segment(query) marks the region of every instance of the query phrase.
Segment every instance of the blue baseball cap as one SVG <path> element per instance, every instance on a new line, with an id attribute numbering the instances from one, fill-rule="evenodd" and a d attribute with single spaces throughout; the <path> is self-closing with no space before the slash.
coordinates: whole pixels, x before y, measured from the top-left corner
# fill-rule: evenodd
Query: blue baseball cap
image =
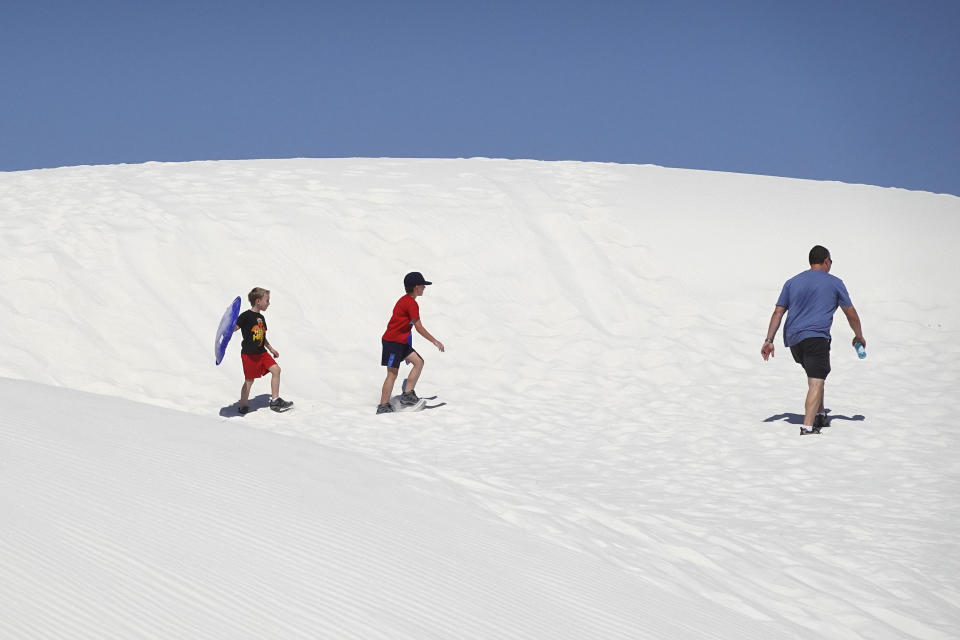
<path id="1" fill-rule="evenodd" d="M 431 285 L 433 282 L 426 281 L 420 272 L 410 272 L 404 278 L 404 288 L 411 288 L 420 285 Z"/>

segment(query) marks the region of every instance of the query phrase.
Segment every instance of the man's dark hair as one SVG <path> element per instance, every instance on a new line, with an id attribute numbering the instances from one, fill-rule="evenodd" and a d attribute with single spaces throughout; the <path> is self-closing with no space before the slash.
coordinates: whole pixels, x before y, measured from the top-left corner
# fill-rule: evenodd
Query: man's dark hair
<path id="1" fill-rule="evenodd" d="M 809 264 L 812 265 L 820 264 L 824 263 L 827 258 L 830 257 L 830 253 L 824 246 L 816 245 L 809 251 Z"/>

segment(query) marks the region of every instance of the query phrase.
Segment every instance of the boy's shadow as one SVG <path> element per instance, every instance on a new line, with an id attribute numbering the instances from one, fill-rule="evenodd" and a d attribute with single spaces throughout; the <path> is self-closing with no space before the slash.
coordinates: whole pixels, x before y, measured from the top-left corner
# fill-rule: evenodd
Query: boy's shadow
<path id="1" fill-rule="evenodd" d="M 249 399 L 249 405 L 250 411 L 247 413 L 252 413 L 258 410 L 269 406 L 270 394 L 262 394 Z M 220 409 L 219 415 L 223 417 L 244 417 L 239 412 L 239 400 Z"/>
<path id="2" fill-rule="evenodd" d="M 782 413 L 766 418 L 763 422 L 785 421 L 789 424 L 798 425 L 803 425 L 804 414 L 788 413 Z M 831 413 L 830 409 L 825 410 L 828 415 L 828 422 L 831 423 L 835 420 L 840 420 L 860 422 L 865 420 L 865 416 L 860 414 L 852 416 L 848 416 Z"/>

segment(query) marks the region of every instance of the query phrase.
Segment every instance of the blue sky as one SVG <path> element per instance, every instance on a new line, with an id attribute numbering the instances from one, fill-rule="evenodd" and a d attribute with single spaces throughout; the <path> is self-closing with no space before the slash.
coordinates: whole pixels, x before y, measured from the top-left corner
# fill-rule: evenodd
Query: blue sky
<path id="1" fill-rule="evenodd" d="M 0 26 L 0 171 L 71 165 L 275 157 L 493 157 L 633 163 L 863 183 L 960 194 L 960 3 L 953 0 L 659 1 L 534 2 L 490 0 L 323 1 L 29 1 L 5 5 Z"/>

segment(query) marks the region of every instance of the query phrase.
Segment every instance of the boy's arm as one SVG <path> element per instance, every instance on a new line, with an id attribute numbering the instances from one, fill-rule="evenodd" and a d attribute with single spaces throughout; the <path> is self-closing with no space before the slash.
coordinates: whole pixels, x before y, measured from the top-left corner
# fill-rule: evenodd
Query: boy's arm
<path id="1" fill-rule="evenodd" d="M 276 349 L 275 350 L 266 338 L 264 340 L 264 345 L 274 358 L 278 358 L 280 354 Z"/>
<path id="2" fill-rule="evenodd" d="M 419 319 L 414 322 L 414 327 L 417 331 L 419 333 L 438 348 L 441 353 L 445 351 L 444 345 L 438 340 L 433 337 L 426 329 L 422 324 Z"/>

